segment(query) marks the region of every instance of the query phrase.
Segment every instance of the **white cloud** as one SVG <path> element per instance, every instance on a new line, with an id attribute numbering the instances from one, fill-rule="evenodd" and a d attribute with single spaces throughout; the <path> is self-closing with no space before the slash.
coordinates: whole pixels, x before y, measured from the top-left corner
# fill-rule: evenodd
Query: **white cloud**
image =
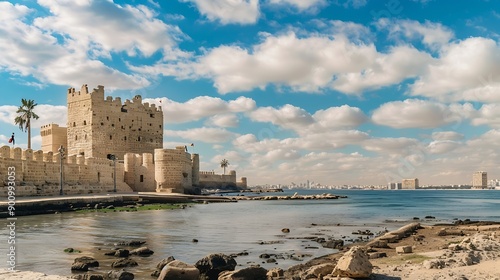
<path id="1" fill-rule="evenodd" d="M 444 141 L 448 140 L 451 141 L 455 141 L 464 139 L 464 135 L 453 131 L 441 131 L 437 132 L 433 132 L 432 135 L 432 139 L 438 141 Z"/>
<path id="2" fill-rule="evenodd" d="M 288 104 L 287 104 L 277 110 L 273 107 L 265 107 L 259 108 L 249 114 L 250 119 L 260 122 L 270 122 L 274 124 L 287 129 L 291 129 L 299 131 L 314 123 L 312 116 L 308 112 L 301 108 Z"/>
<path id="3" fill-rule="evenodd" d="M 496 128 L 500 128 L 500 106 L 499 102 L 494 104 L 486 104 L 481 107 L 478 111 L 477 113 L 478 113 L 476 117 L 472 119 L 471 123 L 474 125 L 488 125 L 491 127 Z"/>
<path id="4" fill-rule="evenodd" d="M 161 106 L 164 116 L 165 123 L 181 123 L 194 121 L 213 116 L 229 113 L 234 113 L 247 112 L 252 110 L 255 108 L 256 104 L 253 99 L 245 97 L 239 97 L 235 100 L 225 101 L 219 98 L 207 96 L 199 96 L 182 103 L 176 102 L 165 97 L 152 99 L 148 98 L 144 99 L 144 102 Z"/>
<path id="5" fill-rule="evenodd" d="M 274 4 L 284 4 L 291 5 L 295 7 L 299 10 L 302 11 L 323 6 L 327 4 L 325 0 L 269 0 L 269 3 Z"/>
<path id="6" fill-rule="evenodd" d="M 26 6 L 14 5 L 7 2 L 1 2 L 3 14 L 0 18 L 0 52 L 0 69 L 22 76 L 32 76 L 42 83 L 49 83 L 61 85 L 79 85 L 87 83 L 100 84 L 105 81 L 108 88 L 117 88 L 128 89 L 146 86 L 150 83 L 143 78 L 132 74 L 127 74 L 107 66 L 100 61 L 88 58 L 89 46 L 83 46 L 77 41 L 69 38 L 65 40 L 63 45 L 59 44 L 58 39 L 54 35 L 37 26 L 25 24 L 26 17 L 30 11 Z M 74 16 L 73 9 L 66 14 L 72 18 L 84 19 L 89 24 L 95 24 L 87 18 L 95 18 L 100 11 L 94 11 L 97 15 L 86 17 Z M 43 18 L 37 18 L 34 22 L 43 21 Z M 56 2 L 49 1 L 55 5 Z"/>
<path id="7" fill-rule="evenodd" d="M 452 43 L 442 48 L 439 58 L 428 66 L 424 74 L 415 81 L 411 88 L 411 94 L 449 101 L 461 101 L 500 102 L 500 96 L 498 92 L 500 89 L 500 47 L 494 40 L 485 38 L 475 37 Z"/>
<path id="8" fill-rule="evenodd" d="M 419 145 L 417 140 L 415 139 L 403 137 L 397 138 L 377 138 L 369 139 L 363 142 L 362 146 L 364 149 L 382 154 L 391 154 L 406 155 L 417 148 Z"/>
<path id="9" fill-rule="evenodd" d="M 331 107 L 324 110 L 319 110 L 312 115 L 304 109 L 288 104 L 278 109 L 271 107 L 265 107 L 259 108 L 249 114 L 250 120 L 261 122 L 269 122 L 282 128 L 292 130 L 301 135 L 322 132 L 332 129 L 343 129 L 354 128 L 365 122 L 367 118 L 359 108 L 343 105 L 339 107 Z"/>
<path id="10" fill-rule="evenodd" d="M 427 64 L 432 62 L 432 57 L 427 53 L 418 50 L 413 47 L 407 46 L 398 46 L 390 49 L 389 53 L 385 54 L 378 53 L 376 57 L 368 64 L 365 65 L 361 71 L 345 73 L 340 74 L 337 79 L 333 82 L 332 87 L 335 89 L 345 93 L 358 94 L 366 90 L 374 89 L 378 89 L 388 85 L 396 84 L 408 78 L 416 77 L 425 71 Z"/>
<path id="11" fill-rule="evenodd" d="M 238 117 L 234 114 L 219 114 L 210 118 L 207 122 L 207 124 L 222 127 L 237 127 L 239 123 L 239 121 Z"/>
<path id="12" fill-rule="evenodd" d="M 395 128 L 435 128 L 440 126 L 462 121 L 464 112 L 472 106 L 469 104 L 453 106 L 447 106 L 436 102 L 413 99 L 408 99 L 404 101 L 397 101 L 386 103 L 381 106 L 373 112 L 372 119 L 374 123 L 381 125 L 389 126 Z"/>
<path id="13" fill-rule="evenodd" d="M 153 66 L 135 67 L 134 70 L 142 73 L 156 75 L 160 74 L 174 76 L 180 79 L 187 79 L 206 78 L 213 79 L 215 86 L 221 94 L 238 91 L 248 91 L 257 88 L 264 89 L 269 85 L 273 85 L 279 88 L 284 87 L 296 91 L 311 93 L 319 92 L 325 89 L 334 89 L 347 94 L 360 94 L 364 91 L 375 89 L 401 82 L 409 77 L 416 77 L 424 72 L 426 64 L 432 61 L 432 57 L 428 54 L 408 46 L 399 46 L 391 48 L 388 53 L 379 53 L 373 44 L 357 43 L 350 41 L 349 36 L 341 34 L 336 35 L 311 33 L 304 37 L 298 37 L 295 32 L 279 35 L 263 34 L 263 41 L 249 48 L 224 45 L 208 50 L 195 61 L 184 61 L 176 64 L 166 63 L 159 63 Z M 357 41 L 356 34 L 349 34 Z M 347 29 L 358 29 L 351 26 Z"/>
<path id="14" fill-rule="evenodd" d="M 434 154 L 444 154 L 454 150 L 461 145 L 459 142 L 448 140 L 441 140 L 439 141 L 434 141 L 429 144 L 427 148 L 429 153 Z"/>
<path id="15" fill-rule="evenodd" d="M 454 33 L 448 28 L 439 23 L 435 23 L 427 21 L 423 24 L 417 21 L 411 20 L 394 20 L 386 18 L 381 18 L 376 24 L 379 29 L 388 29 L 390 33 L 390 36 L 395 36 L 402 35 L 406 38 L 413 39 L 421 39 L 424 44 L 434 49 L 438 49 L 449 42 L 454 37 Z"/>
<path id="16" fill-rule="evenodd" d="M 184 130 L 164 130 L 164 137 L 177 137 L 188 140 L 192 142 L 197 142 L 197 141 L 201 142 L 210 143 L 222 143 L 227 142 L 232 140 L 239 135 L 237 134 L 221 128 L 209 128 L 204 127 L 200 128 L 196 128 Z"/>
<path id="17" fill-rule="evenodd" d="M 61 126 L 66 126 L 67 122 L 67 106 L 57 106 L 45 104 L 39 104 L 35 107 L 34 112 L 39 116 L 39 120 L 32 119 L 32 129 L 38 129 L 43 125 L 53 123 L 57 124 Z M 0 108 L 0 121 L 8 124 L 15 125 L 14 120 L 17 115 L 16 112 L 19 106 L 7 105 L 2 105 Z"/>
<path id="18" fill-rule="evenodd" d="M 259 6 L 259 0 L 183 0 L 181 1 L 194 3 L 201 14 L 207 17 L 211 21 L 219 21 L 223 24 L 228 24 L 232 23 L 241 24 L 251 24 L 256 23 L 260 15 Z"/>
<path id="19" fill-rule="evenodd" d="M 130 56 L 135 56 L 139 54 L 150 56 L 158 50 L 170 51 L 176 47 L 176 41 L 184 36 L 178 27 L 168 25 L 156 18 L 156 12 L 143 5 L 119 5 L 109 1 L 66 1 L 38 0 L 39 4 L 51 10 L 52 16 L 35 19 L 34 24 L 40 28 L 54 33 L 67 35 L 73 40 L 91 49 L 95 53 L 110 58 L 110 53 L 124 51 Z"/>

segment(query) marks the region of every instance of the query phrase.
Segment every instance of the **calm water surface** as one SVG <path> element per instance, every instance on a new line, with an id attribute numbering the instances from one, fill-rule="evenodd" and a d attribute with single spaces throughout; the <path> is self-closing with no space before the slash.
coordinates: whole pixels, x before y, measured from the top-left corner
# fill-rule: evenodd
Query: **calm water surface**
<path id="1" fill-rule="evenodd" d="M 209 253 L 220 252 L 228 254 L 247 251 L 250 255 L 237 258 L 237 264 L 258 263 L 266 267 L 278 266 L 286 268 L 298 262 L 293 260 L 278 260 L 278 264 L 262 264 L 258 256 L 262 253 L 310 254 L 316 256 L 336 252 L 327 248 L 311 249 L 306 246 L 321 247 L 316 243 L 299 237 L 315 236 L 340 238 L 358 229 L 369 229 L 376 233 L 386 227 L 390 230 L 412 221 L 413 217 L 436 216 L 435 220 L 422 223 L 450 222 L 455 218 L 463 219 L 500 221 L 500 191 L 478 191 L 466 190 L 440 191 L 434 190 L 394 191 L 335 190 L 328 192 L 349 196 L 340 200 L 248 201 L 233 203 L 199 204 L 182 210 L 164 210 L 133 212 L 99 213 L 65 213 L 54 215 L 42 215 L 18 218 L 16 226 L 17 269 L 38 271 L 51 274 L 70 275 L 70 266 L 76 256 L 64 253 L 64 248 L 71 247 L 84 251 L 81 255 L 100 256 L 103 250 L 114 247 L 114 243 L 124 240 L 139 239 L 147 241 L 147 246 L 155 252 L 150 258 L 135 258 L 140 266 L 131 272 L 147 274 L 163 257 L 171 256 L 188 263 L 193 263 Z M 0 243 L 3 260 L 0 267 L 7 268 L 7 241 L 5 237 Z M 322 193 L 326 191 L 300 190 L 302 194 Z M 279 241 L 280 243 L 260 246 L 260 241 Z M 5 226 L 0 229 L 0 236 L 7 236 L 8 232 Z M 292 229 L 286 236 L 280 232 L 284 227 Z M 199 243 L 191 242 L 195 237 Z M 104 267 L 103 271 L 110 270 Z"/>

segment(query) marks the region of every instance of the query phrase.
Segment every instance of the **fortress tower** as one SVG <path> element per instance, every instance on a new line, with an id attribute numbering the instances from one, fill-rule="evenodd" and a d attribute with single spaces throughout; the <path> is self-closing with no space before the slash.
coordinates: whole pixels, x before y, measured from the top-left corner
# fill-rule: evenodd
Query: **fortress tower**
<path id="1" fill-rule="evenodd" d="M 56 124 L 49 124 L 41 126 L 42 147 L 42 151 L 45 153 L 49 152 L 58 153 L 58 150 L 62 144 L 62 146 L 67 147 L 67 127 L 60 127 Z"/>
<path id="2" fill-rule="evenodd" d="M 86 85 L 82 85 L 80 92 L 72 88 L 68 89 L 67 101 L 68 111 L 67 136 L 68 154 L 82 155 L 86 157 L 106 158 L 107 154 L 114 154 L 120 159 L 124 158 L 124 153 L 154 153 L 154 149 L 163 147 L 163 112 L 153 104 L 143 103 L 140 95 L 135 96 L 132 101 L 127 100 L 122 104 L 121 99 L 117 97 L 113 100 L 110 96 L 104 98 L 104 86 L 99 86 L 90 93 Z"/>

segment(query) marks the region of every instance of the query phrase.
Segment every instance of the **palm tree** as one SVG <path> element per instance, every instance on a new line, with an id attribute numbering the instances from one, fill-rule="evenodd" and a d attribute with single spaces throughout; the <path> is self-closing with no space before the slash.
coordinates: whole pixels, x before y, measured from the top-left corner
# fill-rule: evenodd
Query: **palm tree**
<path id="1" fill-rule="evenodd" d="M 27 131 L 28 133 L 28 149 L 31 149 L 31 119 L 39 119 L 39 117 L 36 113 L 32 112 L 37 105 L 34 100 L 28 100 L 23 98 L 21 101 L 23 103 L 19 107 L 16 112 L 18 115 L 15 119 L 15 124 L 19 125 L 19 128 L 23 131 Z"/>
<path id="2" fill-rule="evenodd" d="M 228 166 L 230 165 L 228 160 L 227 159 L 223 159 L 222 161 L 221 159 L 220 165 L 223 169 L 224 170 L 224 174 L 225 176 L 225 171 Z"/>

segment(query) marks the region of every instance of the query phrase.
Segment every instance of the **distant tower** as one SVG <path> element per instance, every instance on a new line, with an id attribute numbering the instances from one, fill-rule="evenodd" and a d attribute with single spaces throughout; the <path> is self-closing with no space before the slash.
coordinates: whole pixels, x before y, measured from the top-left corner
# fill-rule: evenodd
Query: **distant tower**
<path id="1" fill-rule="evenodd" d="M 60 127 L 56 124 L 49 124 L 47 125 L 43 125 L 40 132 L 42 140 L 42 151 L 45 153 L 50 152 L 57 153 L 61 145 L 67 148 L 67 127 Z"/>
<path id="2" fill-rule="evenodd" d="M 482 171 L 478 171 L 473 173 L 473 188 L 476 189 L 486 189 L 487 187 L 487 172 Z"/>

